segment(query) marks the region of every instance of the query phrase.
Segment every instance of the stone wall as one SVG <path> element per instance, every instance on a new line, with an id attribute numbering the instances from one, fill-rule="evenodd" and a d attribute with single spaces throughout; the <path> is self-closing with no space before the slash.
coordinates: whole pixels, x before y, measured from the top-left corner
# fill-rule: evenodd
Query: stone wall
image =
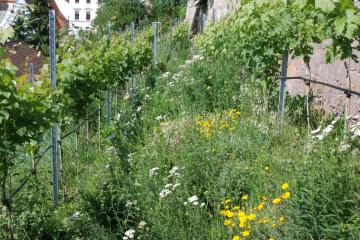
<path id="1" fill-rule="evenodd" d="M 347 69 L 344 64 L 344 61 L 337 60 L 330 64 L 325 64 L 325 47 L 327 43 L 325 42 L 324 44 L 314 45 L 314 53 L 311 59 L 310 65 L 310 69 L 309 71 L 303 61 L 299 59 L 290 59 L 288 72 L 289 76 L 298 76 L 309 77 L 316 80 L 347 88 L 349 87 L 347 75 Z M 315 98 L 313 104 L 319 108 L 329 113 L 334 112 L 340 113 L 344 111 L 346 97 L 344 93 L 340 91 L 319 85 L 311 84 L 310 88 Z M 205 26 L 214 21 L 218 21 L 224 16 L 231 13 L 236 7 L 239 1 L 235 0 L 209 0 L 210 2 L 206 16 L 206 22 Z M 351 89 L 360 92 L 360 64 L 350 61 L 350 74 Z M 306 91 L 306 86 L 301 80 L 288 80 L 287 85 L 287 90 L 290 95 L 294 96 L 298 94 L 303 95 Z M 350 112 L 353 115 L 357 115 L 360 111 L 360 98 L 355 96 L 351 97 Z M 188 5 L 186 19 L 190 24 L 193 22 L 195 13 L 194 0 L 189 0 Z M 359 1 L 355 1 L 358 8 L 360 5 Z"/>

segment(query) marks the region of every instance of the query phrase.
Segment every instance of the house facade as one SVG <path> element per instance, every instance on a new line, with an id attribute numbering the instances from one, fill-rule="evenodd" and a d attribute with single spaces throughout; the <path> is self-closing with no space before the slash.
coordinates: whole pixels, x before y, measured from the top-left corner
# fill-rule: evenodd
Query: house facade
<path id="1" fill-rule="evenodd" d="M 60 15 L 67 20 L 67 24 L 72 31 L 76 32 L 80 30 L 91 30 L 91 24 L 92 20 L 96 17 L 96 13 L 101 3 L 101 0 L 53 0 L 53 7 L 58 11 L 58 15 Z"/>

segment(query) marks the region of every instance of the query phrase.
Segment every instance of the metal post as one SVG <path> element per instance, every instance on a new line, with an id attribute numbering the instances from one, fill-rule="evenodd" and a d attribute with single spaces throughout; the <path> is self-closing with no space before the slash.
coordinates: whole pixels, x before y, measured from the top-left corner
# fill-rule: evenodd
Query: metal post
<path id="1" fill-rule="evenodd" d="M 170 20 L 170 30 L 169 45 L 169 60 L 171 60 L 172 56 L 172 52 L 173 48 L 172 44 L 173 28 L 174 27 L 173 24 L 172 20 Z"/>
<path id="2" fill-rule="evenodd" d="M 213 8 L 212 21 L 214 24 L 216 21 L 216 10 L 217 9 Z"/>
<path id="3" fill-rule="evenodd" d="M 135 23 L 133 22 L 131 22 L 131 43 L 133 44 L 134 43 L 135 29 Z"/>
<path id="4" fill-rule="evenodd" d="M 50 69 L 51 85 L 53 89 L 56 89 L 56 47 L 56 31 L 55 18 L 56 20 L 55 14 L 55 10 L 50 10 L 49 15 L 49 22 L 50 34 L 49 38 L 50 56 Z M 51 129 L 52 154 L 52 164 L 53 186 L 53 195 L 54 207 L 57 207 L 58 203 L 58 124 L 54 123 Z"/>
<path id="5" fill-rule="evenodd" d="M 153 48 L 154 60 L 153 59 L 154 63 L 155 67 L 157 64 L 157 26 L 155 22 L 152 23 L 153 27 L 154 35 L 153 44 Z"/>
<path id="6" fill-rule="evenodd" d="M 286 82 L 288 67 L 288 52 L 286 51 L 283 56 L 281 70 L 280 89 L 279 100 L 279 104 L 278 121 L 280 126 L 284 125 L 283 124 L 284 112 L 285 107 L 286 87 Z"/>
<path id="7" fill-rule="evenodd" d="M 112 111 L 111 107 L 112 103 L 111 104 L 112 96 L 112 92 L 110 88 L 107 91 L 106 101 L 107 117 L 107 121 L 110 123 L 112 119 Z"/>
<path id="8" fill-rule="evenodd" d="M 111 123 L 111 114 L 112 116 L 111 109 L 112 105 L 111 103 L 112 97 L 111 88 L 109 87 L 106 93 L 106 101 L 107 119 L 108 123 Z M 110 25 L 109 21 L 107 25 L 108 37 L 108 46 L 110 47 L 111 44 L 112 34 L 110 26 Z"/>
<path id="9" fill-rule="evenodd" d="M 34 70 L 33 63 L 29 63 L 29 80 L 31 84 L 34 84 Z"/>
<path id="10" fill-rule="evenodd" d="M 206 22 L 206 15 L 204 12 L 202 15 L 202 25 L 201 32 L 203 33 L 205 28 Z"/>
<path id="11" fill-rule="evenodd" d="M 132 73 L 131 80 L 131 90 L 130 95 L 131 93 L 131 99 L 133 99 L 135 95 L 135 86 L 136 88 L 135 84 L 134 73 Z M 133 22 L 131 22 L 131 41 L 132 45 L 134 44 L 135 30 L 135 23 Z"/>

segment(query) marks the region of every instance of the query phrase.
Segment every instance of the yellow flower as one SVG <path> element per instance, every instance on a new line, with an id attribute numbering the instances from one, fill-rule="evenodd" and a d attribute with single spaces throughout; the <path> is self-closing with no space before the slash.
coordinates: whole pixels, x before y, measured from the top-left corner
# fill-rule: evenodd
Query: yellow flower
<path id="1" fill-rule="evenodd" d="M 231 203 L 231 199 L 228 199 L 224 201 L 224 204 L 227 204 Z"/>
<path id="2" fill-rule="evenodd" d="M 269 165 L 268 167 L 267 165 L 265 168 L 265 171 L 269 171 L 270 169 Z"/>
<path id="3" fill-rule="evenodd" d="M 244 237 L 246 237 L 250 235 L 250 231 L 246 230 L 246 231 L 241 232 L 241 235 Z"/>
<path id="4" fill-rule="evenodd" d="M 262 203 L 258 205 L 257 208 L 258 210 L 262 210 L 264 207 L 264 203 Z"/>
<path id="5" fill-rule="evenodd" d="M 236 211 L 240 209 L 240 206 L 234 206 L 233 210 Z"/>
<path id="6" fill-rule="evenodd" d="M 279 218 L 279 222 L 282 223 L 286 220 L 285 219 L 283 216 Z"/>
<path id="7" fill-rule="evenodd" d="M 240 240 L 240 236 L 234 236 L 232 240 Z"/>
<path id="8" fill-rule="evenodd" d="M 288 199 L 291 195 L 291 193 L 289 192 L 285 192 L 284 195 L 283 193 L 281 197 L 284 199 Z"/>
<path id="9" fill-rule="evenodd" d="M 233 222 L 230 220 L 225 220 L 224 223 L 224 225 L 229 225 Z"/>
<path id="10" fill-rule="evenodd" d="M 274 238 L 270 238 L 267 240 L 276 240 Z"/>
<path id="11" fill-rule="evenodd" d="M 285 190 L 289 188 L 289 184 L 287 183 L 283 183 L 281 187 L 283 191 L 284 190 Z"/>
<path id="12" fill-rule="evenodd" d="M 220 213 L 220 215 L 225 216 L 226 216 L 226 211 L 225 210 L 221 210 Z"/>
<path id="13" fill-rule="evenodd" d="M 255 219 L 256 218 L 256 214 L 248 214 L 250 215 L 246 218 L 250 221 L 251 221 Z"/>
<path id="14" fill-rule="evenodd" d="M 242 114 L 238 111 L 236 111 L 236 115 L 239 115 Z"/>
<path id="15" fill-rule="evenodd" d="M 280 203 L 281 202 L 281 198 L 276 198 L 274 199 L 273 199 L 272 203 L 275 205 Z"/>
<path id="16" fill-rule="evenodd" d="M 234 214 L 232 211 L 228 210 L 226 214 L 227 217 L 231 218 L 235 215 Z"/>
<path id="17" fill-rule="evenodd" d="M 248 199 L 248 195 L 245 195 L 240 199 L 246 201 Z"/>
<path id="18" fill-rule="evenodd" d="M 263 196 L 262 199 L 264 202 L 267 201 L 267 197 L 265 196 Z"/>

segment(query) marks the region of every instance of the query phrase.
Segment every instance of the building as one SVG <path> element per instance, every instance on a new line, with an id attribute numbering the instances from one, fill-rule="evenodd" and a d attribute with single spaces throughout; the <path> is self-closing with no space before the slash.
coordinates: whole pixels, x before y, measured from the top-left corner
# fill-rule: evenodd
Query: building
<path id="1" fill-rule="evenodd" d="M 15 19 L 20 10 L 26 6 L 26 1 L 24 0 L 0 0 L 0 29 L 3 29 L 10 28 L 12 23 Z"/>
<path id="2" fill-rule="evenodd" d="M 90 30 L 92 21 L 96 16 L 97 9 L 98 9 L 101 2 L 100 0 L 53 0 L 52 7 L 57 10 L 57 14 L 62 18 L 67 20 L 67 24 L 72 31 L 76 32 L 80 30 Z M 64 25 L 64 23 L 61 24 Z"/>
<path id="3" fill-rule="evenodd" d="M 40 51 L 36 50 L 30 46 L 25 43 L 17 41 L 6 42 L 2 47 L 6 50 L 5 58 L 7 58 L 17 67 L 16 78 L 24 75 L 27 77 L 24 79 L 29 79 L 30 64 L 32 64 L 33 68 L 34 77 L 40 73 L 43 67 L 45 60 L 44 56 L 42 55 Z"/>

